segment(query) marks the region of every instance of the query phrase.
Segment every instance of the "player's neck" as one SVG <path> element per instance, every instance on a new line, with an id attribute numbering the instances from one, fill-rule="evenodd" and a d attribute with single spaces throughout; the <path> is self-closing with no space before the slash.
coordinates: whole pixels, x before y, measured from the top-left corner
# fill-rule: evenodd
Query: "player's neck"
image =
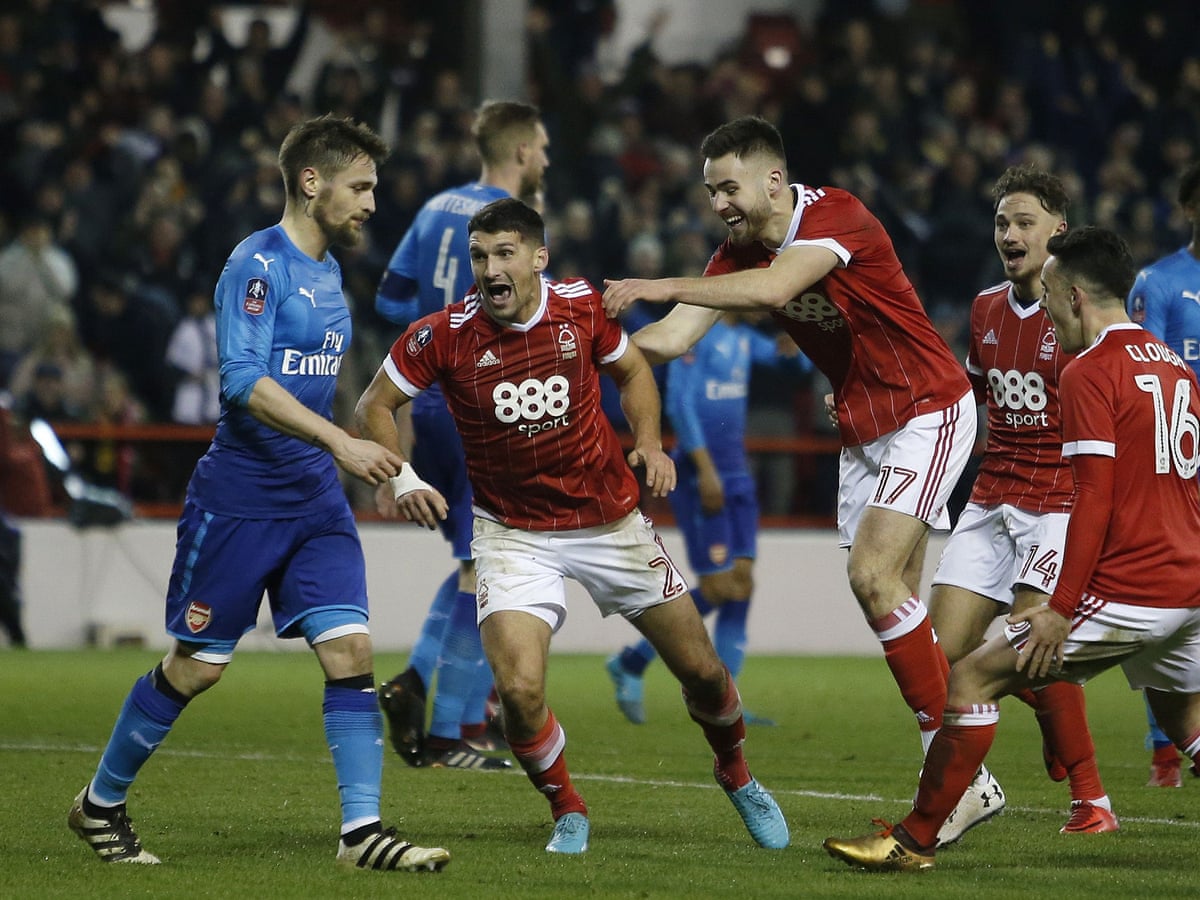
<path id="1" fill-rule="evenodd" d="M 1013 294 L 1017 302 L 1021 307 L 1026 308 L 1040 301 L 1042 292 L 1039 278 L 1036 282 L 1013 282 Z"/>
<path id="2" fill-rule="evenodd" d="M 1092 346 L 1099 334 L 1112 325 L 1127 324 L 1131 322 L 1123 306 L 1110 306 L 1100 307 L 1092 306 L 1088 315 L 1084 318 L 1082 331 L 1086 346 Z"/>
<path id="3" fill-rule="evenodd" d="M 290 202 L 286 205 L 280 224 L 286 235 L 301 252 L 317 261 L 324 261 L 329 247 L 329 241 L 316 221 L 302 209 L 295 207 Z"/>
<path id="4" fill-rule="evenodd" d="M 518 170 L 502 166 L 490 166 L 484 165 L 479 178 L 479 183 L 498 188 L 506 192 L 510 197 L 517 197 L 521 183 L 521 175 Z"/>
<path id="5" fill-rule="evenodd" d="M 798 199 L 795 188 L 790 185 L 773 200 L 771 216 L 757 239 L 769 250 L 773 252 L 778 250 L 788 236 Z"/>

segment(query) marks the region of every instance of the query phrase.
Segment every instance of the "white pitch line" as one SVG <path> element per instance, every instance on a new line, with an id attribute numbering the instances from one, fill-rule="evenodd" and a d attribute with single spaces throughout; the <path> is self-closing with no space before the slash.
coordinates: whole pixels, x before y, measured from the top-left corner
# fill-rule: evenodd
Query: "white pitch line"
<path id="1" fill-rule="evenodd" d="M 316 759 L 312 756 L 285 755 L 250 752 L 235 753 L 163 748 L 154 755 L 189 758 L 259 762 L 305 762 L 330 763 L 329 758 Z M 654 779 L 642 779 L 626 776 L 591 774 L 579 774 L 572 772 L 572 780 L 621 785 L 686 789 L 719 790 L 716 784 Z M 854 794 L 796 789 L 770 788 L 774 795 L 841 801 L 901 804 L 911 803 L 911 800 L 886 798 L 873 794 Z M 99 755 L 104 748 L 88 745 L 22 743 L 0 742 L 0 752 L 57 752 Z M 1200 828 L 1200 821 L 1128 816 L 1120 815 L 1121 823 L 1158 825 L 1194 829 Z M 1065 813 L 1063 809 L 1008 805 L 1006 809 L 1021 813 L 1059 817 Z"/>

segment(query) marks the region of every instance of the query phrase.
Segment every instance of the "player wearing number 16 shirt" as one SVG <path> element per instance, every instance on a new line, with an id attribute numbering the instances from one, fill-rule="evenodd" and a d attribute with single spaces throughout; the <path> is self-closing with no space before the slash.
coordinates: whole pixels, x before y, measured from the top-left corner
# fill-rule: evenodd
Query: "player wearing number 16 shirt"
<path id="1" fill-rule="evenodd" d="M 944 723 L 927 755 L 913 810 L 899 824 L 860 838 L 827 838 L 824 848 L 837 858 L 873 870 L 932 868 L 936 833 L 993 743 L 1002 696 L 1057 680 L 1081 683 L 1119 664 L 1132 688 L 1147 692 L 1158 721 L 1172 741 L 1194 759 L 1200 752 L 1200 544 L 1200 496 L 1195 481 L 1200 454 L 1200 393 L 1194 373 L 1171 348 L 1129 320 L 1123 305 L 1134 276 L 1132 257 L 1122 239 L 1110 230 L 1085 227 L 1051 237 L 1042 276 L 1043 300 L 1063 349 L 1078 355 L 1064 367 L 1060 381 L 1064 455 L 1070 460 L 1076 486 L 1061 574 L 1049 604 L 1010 615 L 1006 630 L 953 666 Z"/>
<path id="2" fill-rule="evenodd" d="M 987 443 L 969 501 L 946 544 L 932 582 L 929 616 L 951 666 L 983 643 L 985 631 L 996 616 L 1045 604 L 1058 582 L 1073 486 L 1069 463 L 1063 456 L 1058 386 L 1060 372 L 1071 356 L 1060 348 L 1050 319 L 1040 305 L 1042 269 L 1050 236 L 1065 231 L 1069 197 L 1059 178 L 1029 166 L 1010 167 L 992 187 L 995 204 L 994 242 L 1008 280 L 981 292 L 972 304 L 967 368 L 979 401 L 987 405 Z M 1119 826 L 1099 777 L 1081 686 L 1061 681 L 1017 696 L 1036 710 L 1048 772 L 1056 782 L 1069 778 L 1073 807 L 1064 834 L 1117 831 Z"/>
<path id="3" fill-rule="evenodd" d="M 681 682 L 687 709 L 715 752 L 715 775 L 759 846 L 782 849 L 789 841 L 788 827 L 775 800 L 751 776 L 741 749 L 746 732 L 737 688 L 716 653 L 679 572 L 637 506 L 638 486 L 629 465 L 645 466 L 647 488 L 660 497 L 675 487 L 675 469 L 660 445 L 660 399 L 649 365 L 616 321 L 606 317 L 599 294 L 585 280 L 552 283 L 542 275 L 549 261 L 541 215 L 511 197 L 488 204 L 467 223 L 475 286 L 463 301 L 415 322 L 395 344 L 356 407 L 359 430 L 399 452 L 394 412 L 432 384 L 439 382 L 462 439 L 475 501 L 473 556 L 476 562 L 479 629 L 502 705 L 506 740 L 531 782 L 548 799 L 555 826 L 546 851 L 574 854 L 587 850 L 590 830 L 586 804 L 572 783 L 564 756 L 565 732 L 545 701 L 545 673 L 551 638 L 567 617 L 563 579 L 569 577 L 584 585 L 603 615 L 620 613 L 646 636 Z M 429 527 L 445 512 L 445 500 L 407 465 L 392 485 L 398 511 Z M 627 463 L 617 438 L 600 405 L 599 370 L 615 379 L 635 442 Z"/>

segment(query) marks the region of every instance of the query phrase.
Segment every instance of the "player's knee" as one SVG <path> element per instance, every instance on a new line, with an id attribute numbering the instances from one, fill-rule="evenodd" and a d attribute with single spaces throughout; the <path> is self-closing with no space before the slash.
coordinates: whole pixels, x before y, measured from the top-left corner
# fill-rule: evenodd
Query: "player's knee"
<path id="1" fill-rule="evenodd" d="M 730 574 L 730 600 L 745 600 L 750 598 L 754 589 L 754 580 L 752 571 L 735 568 Z"/>
<path id="2" fill-rule="evenodd" d="M 695 699 L 716 701 L 723 697 L 727 687 L 727 670 L 714 650 L 711 655 L 696 661 L 694 665 L 677 674 L 686 697 Z"/>
<path id="3" fill-rule="evenodd" d="M 852 557 L 848 569 L 849 585 L 854 595 L 864 609 L 870 612 L 878 605 L 887 580 L 879 569 L 870 563 L 856 560 Z"/>
<path id="4" fill-rule="evenodd" d="M 545 705 L 544 683 L 540 679 L 518 673 L 496 678 L 495 684 L 503 709 L 506 733 L 531 733 L 536 730 L 534 723 L 538 722 Z"/>

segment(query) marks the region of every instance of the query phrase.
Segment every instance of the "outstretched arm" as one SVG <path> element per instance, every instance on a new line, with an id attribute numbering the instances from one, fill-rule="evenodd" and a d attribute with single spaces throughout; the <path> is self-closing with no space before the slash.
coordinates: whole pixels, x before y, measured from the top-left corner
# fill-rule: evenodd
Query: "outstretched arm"
<path id="1" fill-rule="evenodd" d="M 672 360 L 684 354 L 695 345 L 721 316 L 721 311 L 683 304 L 679 304 L 662 318 L 643 327 L 631 336 L 631 340 L 641 351 L 650 365 L 655 365 Z"/>
<path id="2" fill-rule="evenodd" d="M 719 310 L 736 310 L 779 309 L 833 270 L 840 260 L 833 250 L 817 244 L 802 244 L 789 247 L 779 254 L 769 266 L 704 277 L 678 278 L 605 280 L 604 302 L 606 313 L 614 316 L 640 298 L 653 303 L 674 301 Z"/>

